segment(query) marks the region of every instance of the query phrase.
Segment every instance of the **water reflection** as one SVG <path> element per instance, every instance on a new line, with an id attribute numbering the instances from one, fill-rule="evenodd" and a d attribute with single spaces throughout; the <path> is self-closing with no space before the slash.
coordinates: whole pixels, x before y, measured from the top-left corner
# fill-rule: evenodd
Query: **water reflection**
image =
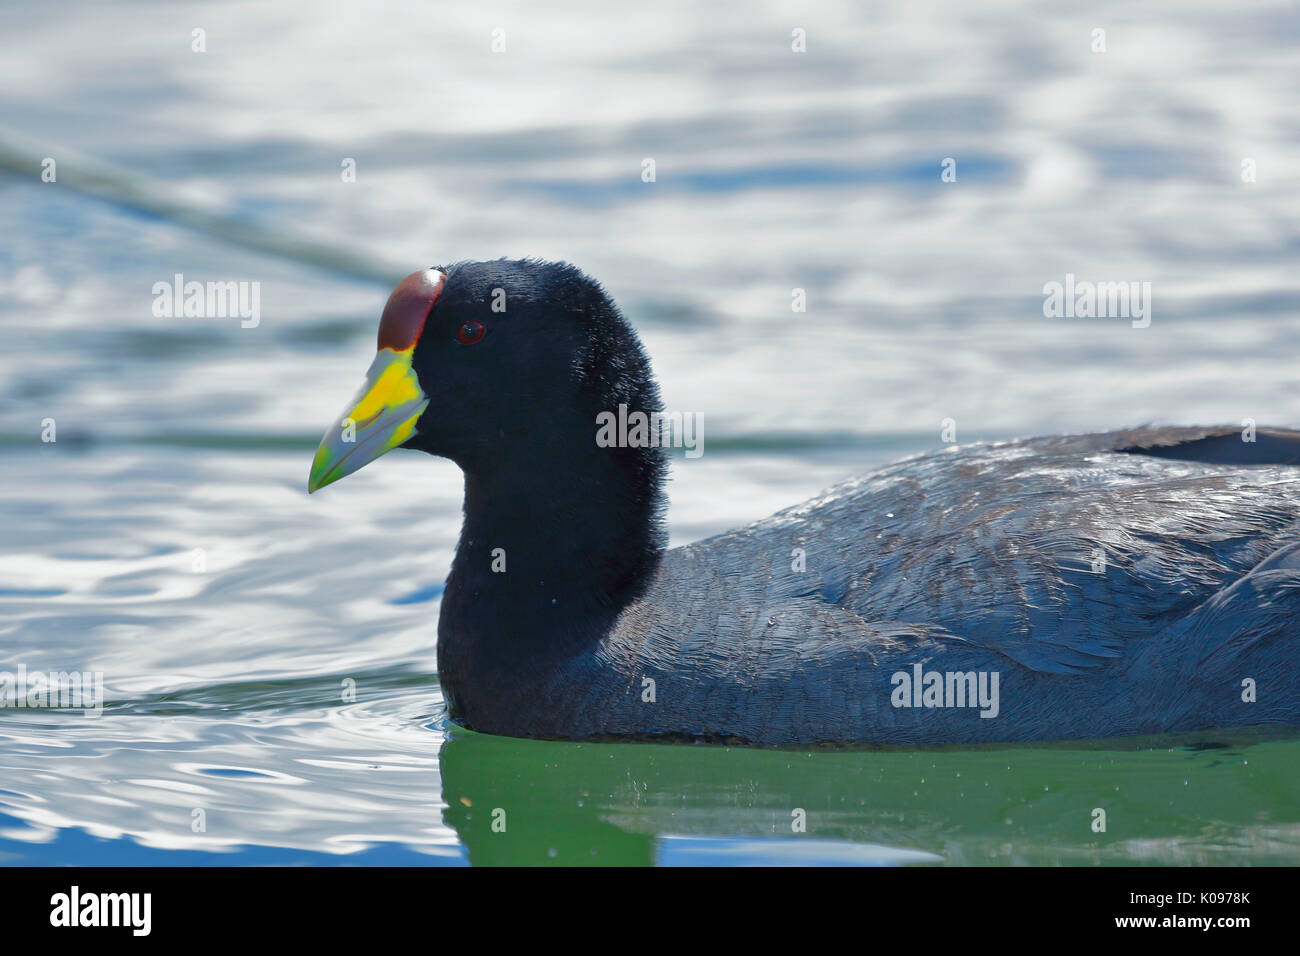
<path id="1" fill-rule="evenodd" d="M 1234 863 L 1294 861 L 1300 853 L 1300 814 L 1294 804 L 1296 743 L 1253 734 L 1208 738 L 1193 747 L 1184 740 L 1135 740 L 1125 749 L 1081 745 L 1064 748 L 1021 747 L 948 750 L 783 751 L 686 745 L 552 743 L 486 736 L 451 727 L 440 754 L 445 816 L 475 864 L 580 864 L 717 863 L 730 858 L 783 863 L 892 864 L 940 862 L 966 864 Z M 1105 833 L 1093 832 L 1096 808 L 1108 810 Z M 796 834 L 792 825 L 802 816 L 807 830 Z"/>

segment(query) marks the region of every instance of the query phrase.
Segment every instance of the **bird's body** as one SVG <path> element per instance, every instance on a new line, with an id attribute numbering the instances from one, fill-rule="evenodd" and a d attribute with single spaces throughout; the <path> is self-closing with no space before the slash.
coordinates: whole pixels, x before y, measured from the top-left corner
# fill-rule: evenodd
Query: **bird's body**
<path id="1" fill-rule="evenodd" d="M 468 422 L 422 419 L 407 445 L 451 457 L 466 473 L 465 523 L 443 600 L 438 635 L 439 676 L 453 717 L 479 731 L 517 736 L 728 739 L 777 746 L 829 743 L 938 744 L 1092 738 L 1300 721 L 1300 432 L 1261 429 L 1251 443 L 1231 429 L 1153 429 L 958 447 L 900 462 L 752 525 L 683 548 L 661 549 L 663 455 L 659 448 L 599 448 L 593 440 L 597 413 L 623 404 L 650 412 L 661 408 L 646 358 L 611 302 L 575 269 L 550 264 L 498 262 L 452 267 L 428 323 L 486 322 L 506 349 L 521 349 L 537 368 L 508 354 L 416 351 L 413 366 L 432 411 L 440 387 L 461 398 Z M 506 322 L 484 309 L 495 286 L 517 290 L 519 313 Z"/>
<path id="2" fill-rule="evenodd" d="M 443 677 L 467 723 L 490 733 L 568 738 L 658 735 L 733 739 L 769 745 L 851 742 L 927 744 L 1104 737 L 1270 723 L 1300 723 L 1296 657 L 1300 645 L 1300 468 L 1290 465 L 1234 466 L 1120 451 L 1144 447 L 1204 456 L 1203 441 L 1242 441 L 1235 430 L 1147 429 L 1137 431 L 954 448 L 895 464 L 761 522 L 664 553 L 645 590 L 602 632 L 571 648 L 548 639 L 555 653 L 529 651 L 521 670 L 484 683 L 462 687 L 455 666 Z M 916 681 L 917 667 L 945 678 L 930 707 Z M 455 660 L 456 625 L 443 618 L 442 657 Z M 958 680 L 965 704 L 957 706 L 946 675 L 973 673 L 976 683 Z M 1293 443 L 1300 454 L 1300 433 L 1273 432 L 1260 438 Z M 995 673 L 996 707 L 978 702 L 982 675 L 986 697 Z M 500 675 L 499 657 L 481 673 Z"/>

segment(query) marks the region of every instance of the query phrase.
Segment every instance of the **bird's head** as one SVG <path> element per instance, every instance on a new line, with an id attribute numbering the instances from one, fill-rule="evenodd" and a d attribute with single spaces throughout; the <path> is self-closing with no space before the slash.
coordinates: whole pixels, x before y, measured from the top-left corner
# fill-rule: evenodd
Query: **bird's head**
<path id="1" fill-rule="evenodd" d="M 324 436 L 313 461 L 307 490 L 312 492 L 347 476 L 395 447 L 414 448 L 454 460 L 465 469 L 494 469 L 522 461 L 525 466 L 547 467 L 544 457 L 575 453 L 565 444 L 593 446 L 598 413 L 625 405 L 648 412 L 661 408 L 649 364 L 636 335 L 598 284 L 570 265 L 532 260 L 496 260 L 418 270 L 401 281 L 389 297 L 379 324 L 378 353 L 357 396 Z"/>

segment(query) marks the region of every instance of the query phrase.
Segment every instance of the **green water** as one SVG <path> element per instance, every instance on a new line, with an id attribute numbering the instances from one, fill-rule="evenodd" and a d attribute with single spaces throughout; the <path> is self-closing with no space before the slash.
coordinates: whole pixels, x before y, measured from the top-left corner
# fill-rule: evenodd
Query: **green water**
<path id="1" fill-rule="evenodd" d="M 1205 738 L 1193 744 L 1135 740 L 1129 750 L 1110 745 L 909 751 L 799 752 L 683 745 L 569 744 L 492 737 L 452 728 L 441 754 L 446 814 L 475 864 L 619 864 L 749 862 L 941 863 L 972 865 L 1042 864 L 1282 864 L 1300 861 L 1300 814 L 1296 769 L 1300 746 L 1295 740 Z M 800 809 L 806 826 L 795 832 Z"/>

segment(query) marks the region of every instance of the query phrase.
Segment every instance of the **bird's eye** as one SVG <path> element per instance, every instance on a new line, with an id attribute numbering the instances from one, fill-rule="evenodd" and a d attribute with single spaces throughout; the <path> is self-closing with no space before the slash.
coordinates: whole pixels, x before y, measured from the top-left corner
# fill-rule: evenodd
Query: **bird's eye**
<path id="1" fill-rule="evenodd" d="M 464 344 L 472 344 L 480 340 L 485 333 L 486 329 L 484 324 L 475 320 L 470 320 L 461 325 L 457 333 L 457 337 L 460 342 Z"/>

